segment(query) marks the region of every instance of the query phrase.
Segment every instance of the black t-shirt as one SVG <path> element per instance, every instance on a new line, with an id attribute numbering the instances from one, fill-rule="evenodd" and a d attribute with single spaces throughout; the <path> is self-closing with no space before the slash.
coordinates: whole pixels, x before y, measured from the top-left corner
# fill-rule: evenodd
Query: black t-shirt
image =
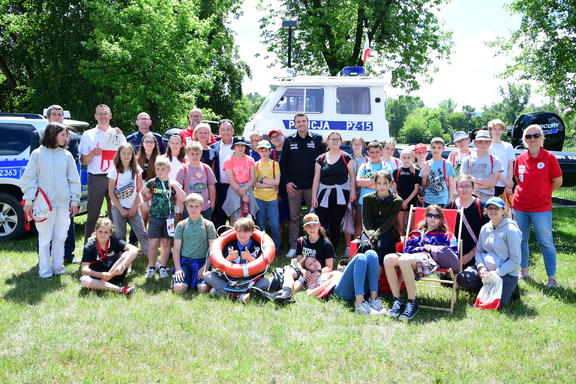
<path id="1" fill-rule="evenodd" d="M 335 258 L 335 252 L 331 242 L 326 237 L 320 237 L 314 244 L 309 240 L 307 235 L 298 239 L 296 253 L 296 255 L 299 255 L 315 257 L 320 263 L 323 269 L 326 265 L 326 260 Z"/>
<path id="2" fill-rule="evenodd" d="M 281 149 L 275 148 L 277 149 L 273 149 L 271 154 L 270 155 L 270 159 L 274 161 L 276 161 L 280 164 L 281 159 L 282 155 L 282 149 L 280 148 Z M 286 183 L 285 179 L 281 177 L 280 183 L 278 187 L 278 193 L 282 196 L 287 196 Z"/>
<path id="3" fill-rule="evenodd" d="M 288 136 L 285 140 L 282 150 L 282 156 L 280 161 L 281 171 L 281 176 L 285 183 L 293 182 L 299 189 L 312 189 L 314 174 L 314 164 L 315 160 L 318 156 L 326 151 L 326 146 L 320 135 L 310 132 L 303 138 L 296 132 L 295 134 Z"/>
<path id="4" fill-rule="evenodd" d="M 211 167 L 213 165 L 215 157 L 215 152 L 213 148 L 210 148 L 206 150 L 202 150 L 202 155 L 200 161 L 205 164 L 206 164 Z"/>
<path id="5" fill-rule="evenodd" d="M 475 198 L 474 202 L 468 207 L 464 209 L 464 214 L 472 230 L 478 239 L 480 231 L 483 225 L 489 222 L 489 218 L 483 214 L 483 207 L 485 203 L 478 198 Z M 461 236 L 463 245 L 463 254 L 470 252 L 475 247 L 477 242 L 473 239 L 464 223 L 462 223 L 463 227 Z M 454 200 L 446 204 L 444 208 L 451 209 L 458 209 L 455 200 Z M 453 232 L 455 236 L 458 236 L 459 230 L 459 217 L 457 223 L 455 230 Z M 475 257 L 470 262 L 463 267 L 465 268 L 468 266 L 475 265 Z"/>
<path id="6" fill-rule="evenodd" d="M 419 175 L 419 171 L 415 168 L 415 173 L 410 172 L 410 168 L 404 168 L 402 167 L 397 170 L 393 172 L 394 181 L 396 182 L 398 194 L 404 201 L 414 190 L 414 184 L 422 184 L 422 179 Z M 416 205 L 417 199 L 417 195 L 410 201 L 409 205 Z"/>
<path id="7" fill-rule="evenodd" d="M 110 269 L 123 253 L 127 243 L 117 238 L 111 237 L 109 241 L 108 247 L 102 247 L 102 255 L 99 251 L 97 245 L 97 240 L 92 240 L 85 245 L 83 252 L 82 262 L 86 262 L 90 263 L 90 269 L 99 272 L 108 272 Z"/>
<path id="8" fill-rule="evenodd" d="M 246 247 L 241 247 L 238 240 L 234 240 L 226 244 L 223 253 L 224 258 L 227 258 L 230 252 L 236 250 L 239 254 L 238 258 L 231 262 L 239 264 L 244 264 L 249 263 L 245 260 L 241 259 L 240 254 Z M 254 259 L 258 258 L 262 253 L 261 245 L 252 239 L 248 242 L 247 247 L 251 255 Z"/>
<path id="9" fill-rule="evenodd" d="M 348 153 L 341 152 L 341 154 L 336 162 L 332 164 L 328 164 L 328 155 L 327 153 L 320 156 L 316 159 L 316 163 L 321 164 L 320 183 L 327 185 L 339 185 L 347 183 L 349 179 L 349 175 L 347 165 L 352 159 Z M 330 197 L 335 200 L 336 198 L 336 191 L 332 191 Z M 318 195 L 318 200 L 322 199 L 325 193 L 325 190 Z M 349 198 L 349 191 L 344 191 L 346 202 Z"/>

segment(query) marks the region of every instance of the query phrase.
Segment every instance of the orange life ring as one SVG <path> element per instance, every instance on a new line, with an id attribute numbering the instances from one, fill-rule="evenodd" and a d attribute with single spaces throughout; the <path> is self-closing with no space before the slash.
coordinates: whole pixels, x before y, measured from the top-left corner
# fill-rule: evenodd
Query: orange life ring
<path id="1" fill-rule="evenodd" d="M 225 259 L 222 252 L 226 244 L 236 239 L 236 232 L 232 229 L 225 232 L 213 242 L 210 251 L 210 260 L 212 265 L 216 268 L 226 273 L 226 275 L 234 277 L 248 277 L 256 275 L 265 271 L 267 267 L 271 264 L 275 256 L 275 246 L 270 236 L 262 231 L 255 230 L 251 238 L 260 244 L 262 251 L 262 255 L 251 262 L 243 264 L 233 263 Z"/>

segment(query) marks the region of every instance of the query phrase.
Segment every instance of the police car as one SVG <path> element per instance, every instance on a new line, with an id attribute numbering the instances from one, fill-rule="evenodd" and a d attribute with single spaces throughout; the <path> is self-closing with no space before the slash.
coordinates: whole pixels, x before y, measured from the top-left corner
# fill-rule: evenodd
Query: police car
<path id="1" fill-rule="evenodd" d="M 34 131 L 45 128 L 48 122 L 41 114 L 28 114 L 0 113 L 0 159 L 0 241 L 15 240 L 23 237 L 26 232 L 24 226 L 24 212 L 20 203 L 22 199 L 22 192 L 20 188 L 20 180 L 29 161 L 31 137 Z M 66 110 L 64 124 L 70 126 L 79 133 L 88 127 L 88 123 L 71 120 Z M 82 189 L 80 212 L 86 212 L 87 192 L 87 186 L 86 177 L 81 177 Z"/>
<path id="2" fill-rule="evenodd" d="M 270 86 L 271 90 L 256 113 L 244 127 L 244 136 L 248 137 L 252 131 L 257 130 L 266 135 L 270 130 L 280 129 L 287 135 L 297 132 L 293 124 L 294 115 L 298 112 L 305 112 L 309 119 L 309 130 L 322 136 L 332 130 L 340 131 L 345 141 L 349 141 L 354 137 L 360 135 L 367 142 L 374 140 L 381 141 L 389 137 L 389 126 L 385 116 L 386 102 L 385 83 L 381 77 L 362 76 L 363 67 L 345 67 L 338 76 L 292 76 L 292 71 L 285 76 L 276 77 Z"/>

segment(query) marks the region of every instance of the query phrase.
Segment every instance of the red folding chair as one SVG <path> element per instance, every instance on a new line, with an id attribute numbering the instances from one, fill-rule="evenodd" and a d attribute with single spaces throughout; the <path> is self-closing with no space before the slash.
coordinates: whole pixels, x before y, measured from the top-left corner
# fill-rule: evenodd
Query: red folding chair
<path id="1" fill-rule="evenodd" d="M 425 308 L 448 311 L 453 313 L 457 292 L 456 272 L 449 268 L 439 268 L 433 274 L 423 278 L 416 284 L 420 286 L 431 286 L 437 288 L 443 288 L 439 284 L 424 284 L 424 282 L 445 284 L 452 286 L 451 295 L 450 307 L 437 307 L 420 305 L 421 308 Z M 462 257 L 461 252 L 462 248 L 461 231 L 462 225 L 460 211 L 456 209 L 443 209 L 445 219 L 445 223 L 451 232 L 457 227 L 459 228 L 459 233 L 455 235 L 458 240 L 458 255 L 460 270 L 462 270 Z M 397 252 L 403 252 L 406 241 L 411 231 L 417 230 L 420 222 L 424 220 L 426 208 L 422 207 L 412 207 L 410 211 L 406 232 L 406 236 L 399 242 L 396 245 Z M 440 277 L 442 275 L 451 277 L 449 279 Z M 459 225 L 457 226 L 458 221 L 460 221 Z"/>

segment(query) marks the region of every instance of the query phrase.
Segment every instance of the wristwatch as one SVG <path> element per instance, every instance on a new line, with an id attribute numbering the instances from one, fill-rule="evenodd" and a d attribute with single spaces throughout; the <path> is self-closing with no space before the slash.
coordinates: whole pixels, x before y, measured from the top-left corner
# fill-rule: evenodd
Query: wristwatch
<path id="1" fill-rule="evenodd" d="M 263 178 L 260 178 L 259 182 L 262 183 L 263 183 Z"/>

